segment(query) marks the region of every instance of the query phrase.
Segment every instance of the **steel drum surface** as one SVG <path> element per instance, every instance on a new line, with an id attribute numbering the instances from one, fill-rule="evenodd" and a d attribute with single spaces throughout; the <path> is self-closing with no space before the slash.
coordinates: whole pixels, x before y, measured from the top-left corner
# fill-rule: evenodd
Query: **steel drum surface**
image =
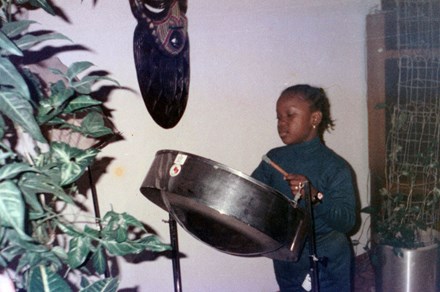
<path id="1" fill-rule="evenodd" d="M 271 258 L 292 261 L 296 261 L 302 249 L 308 228 L 305 214 L 302 209 L 294 208 L 282 194 L 270 187 L 240 172 L 206 158 L 184 152 L 171 150 L 162 150 L 157 152 L 154 160 L 141 186 L 141 193 L 152 202 L 171 214 L 184 229 L 199 240 L 223 252 L 239 256 L 265 256 Z"/>

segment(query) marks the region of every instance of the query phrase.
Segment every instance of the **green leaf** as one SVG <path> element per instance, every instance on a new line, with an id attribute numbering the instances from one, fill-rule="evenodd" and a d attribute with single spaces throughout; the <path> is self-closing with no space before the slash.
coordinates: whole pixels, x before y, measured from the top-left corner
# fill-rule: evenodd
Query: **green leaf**
<path id="1" fill-rule="evenodd" d="M 142 223 L 129 214 L 125 213 L 120 214 L 113 211 L 108 211 L 103 218 L 103 223 L 104 227 L 102 231 L 105 240 L 114 240 L 118 243 L 124 242 L 128 240 L 128 233 L 130 227 L 135 227 L 139 228 L 143 231 L 146 232 L 144 227 Z"/>
<path id="2" fill-rule="evenodd" d="M 18 245 L 10 245 L 1 250 L 1 255 L 9 262 L 10 262 L 16 257 L 19 255 L 23 254 L 25 251 L 25 249 Z"/>
<path id="3" fill-rule="evenodd" d="M 118 242 L 115 240 L 105 240 L 104 239 L 103 244 L 110 254 L 117 256 L 124 256 L 128 254 L 137 254 L 145 250 L 145 248 L 142 244 L 138 244 L 134 242 Z"/>
<path id="4" fill-rule="evenodd" d="M 65 120 L 62 118 L 57 117 L 53 117 L 53 118 L 46 122 L 44 124 L 48 126 L 57 126 L 67 124 L 66 120 Z"/>
<path id="5" fill-rule="evenodd" d="M 167 244 L 162 243 L 156 235 L 150 234 L 148 235 L 143 237 L 137 240 L 137 242 L 142 244 L 145 248 L 147 250 L 155 252 L 160 252 L 168 250 L 171 250 L 171 246 Z"/>
<path id="6" fill-rule="evenodd" d="M 6 129 L 7 131 L 7 126 L 4 119 L 2 115 L 0 115 L 0 139 L 1 141 L 4 137 Z M 4 151 L 0 150 L 0 160 L 0 164 L 3 164 L 2 161 L 3 158 L 1 158 L 2 154 L 1 153 L 2 152 Z"/>
<path id="7" fill-rule="evenodd" d="M 0 84 L 2 85 L 9 86 L 15 89 L 20 95 L 30 101 L 30 96 L 29 89 L 25 81 L 14 65 L 10 61 L 9 59 L 0 57 L 0 77 L 1 75 Z"/>
<path id="8" fill-rule="evenodd" d="M 90 239 L 86 237 L 75 237 L 70 240 L 69 245 L 69 250 L 67 254 L 68 256 L 68 263 L 71 268 L 77 268 L 83 264 L 85 262 L 90 251 L 90 245 L 91 247 Z"/>
<path id="9" fill-rule="evenodd" d="M 8 267 L 9 263 L 1 256 L 0 257 L 0 267 L 4 268 Z"/>
<path id="10" fill-rule="evenodd" d="M 13 158 L 17 155 L 14 152 L 10 151 L 5 151 L 2 149 L 0 149 L 0 162 L 1 164 L 5 164 L 5 160 L 11 158 Z"/>
<path id="11" fill-rule="evenodd" d="M 90 282 L 88 278 L 84 276 L 81 276 L 80 288 L 81 287 L 86 287 L 90 285 Z"/>
<path id="12" fill-rule="evenodd" d="M 65 76 L 64 72 L 59 69 L 55 68 L 49 68 L 51 67 L 47 68 L 49 71 L 55 75 L 59 75 L 60 76 L 65 77 Z"/>
<path id="13" fill-rule="evenodd" d="M 29 20 L 21 20 L 17 21 L 5 22 L 1 28 L 1 32 L 2 31 L 10 38 L 17 36 L 24 31 L 28 29 L 30 25 L 36 23 L 35 21 Z"/>
<path id="14" fill-rule="evenodd" d="M 123 218 L 126 222 L 127 225 L 133 226 L 138 228 L 142 228 L 140 229 L 145 230 L 143 224 L 137 219 L 133 216 L 125 212 L 121 214 Z"/>
<path id="15" fill-rule="evenodd" d="M 114 239 L 118 242 L 124 242 L 128 240 L 128 235 L 127 226 L 122 224 L 116 230 L 115 236 Z"/>
<path id="16" fill-rule="evenodd" d="M 12 41 L 10 40 L 4 32 L 0 31 L 0 48 L 1 48 L 12 54 L 19 56 L 23 56 L 23 54 L 19 47 Z"/>
<path id="17" fill-rule="evenodd" d="M 90 94 L 92 91 L 92 85 L 96 83 L 96 81 L 100 79 L 100 76 L 86 76 L 79 81 L 72 81 L 71 84 L 72 88 L 76 89 L 74 90 L 81 94 Z"/>
<path id="18" fill-rule="evenodd" d="M 92 259 L 93 266 L 96 272 L 101 275 L 105 273 L 107 266 L 107 260 L 103 250 L 101 247 L 97 247 L 99 248 L 94 252 L 91 261 Z"/>
<path id="19" fill-rule="evenodd" d="M 78 237 L 82 236 L 82 233 L 77 230 L 72 226 L 67 224 L 64 224 L 60 222 L 57 222 L 57 227 L 64 233 L 73 237 Z"/>
<path id="20" fill-rule="evenodd" d="M 25 163 L 10 163 L 12 164 L 7 164 L 0 168 L 0 180 L 10 179 L 14 178 L 18 175 L 23 173 L 24 172 L 32 171 L 33 172 L 37 171 L 36 169 L 29 165 Z"/>
<path id="21" fill-rule="evenodd" d="M 64 265 L 61 261 L 57 256 L 57 255 L 40 243 L 37 243 L 29 248 L 25 248 L 25 252 L 20 256 L 19 263 L 16 270 L 26 270 L 30 268 L 36 267 L 42 264 L 49 266 L 55 270 L 59 269 Z M 43 252 L 40 250 L 44 248 Z"/>
<path id="22" fill-rule="evenodd" d="M 83 94 L 90 94 L 92 90 L 92 86 L 98 81 L 103 80 L 107 80 L 112 82 L 119 86 L 119 83 L 115 80 L 111 78 L 104 76 L 88 75 L 90 76 L 86 76 L 79 81 L 73 81 L 70 83 L 71 85 L 78 93 Z"/>
<path id="23" fill-rule="evenodd" d="M 0 183 L 0 223 L 2 226 L 14 228 L 19 234 L 25 236 L 24 230 L 24 226 L 25 206 L 22 198 L 21 193 L 17 186 L 11 181 L 5 181 Z"/>
<path id="24" fill-rule="evenodd" d="M 31 194 L 27 192 L 23 192 L 25 200 L 25 201 L 29 206 L 29 214 L 28 216 L 30 220 L 34 220 L 39 219 L 45 217 L 46 214 L 43 208 L 37 198 L 35 194 Z"/>
<path id="25" fill-rule="evenodd" d="M 149 251 L 159 252 L 169 250 L 170 246 L 162 243 L 157 237 L 153 235 L 149 235 L 137 240 L 131 241 L 122 242 L 118 242 L 114 240 L 103 240 L 102 242 L 105 247 L 111 255 L 119 256 L 123 256 L 129 254 L 137 254 L 145 250 L 151 250 Z"/>
<path id="26" fill-rule="evenodd" d="M 71 183 L 77 180 L 85 171 L 88 166 L 92 163 L 96 156 L 99 152 L 99 150 L 91 148 L 86 150 L 82 150 L 77 148 L 71 147 L 65 143 L 53 143 L 51 148 L 53 155 L 54 159 L 60 163 L 61 179 L 61 185 L 66 185 Z"/>
<path id="27" fill-rule="evenodd" d="M 116 278 L 107 278 L 95 282 L 88 286 L 80 290 L 80 292 L 116 292 L 119 284 L 119 280 Z"/>
<path id="28" fill-rule="evenodd" d="M 14 122 L 23 127 L 24 130 L 26 131 L 36 140 L 43 143 L 47 143 L 41 132 L 40 128 L 36 122 L 33 113 L 32 108 L 28 101 L 23 98 L 18 97 L 16 94 L 1 89 L 0 94 L 0 111 L 7 116 Z"/>
<path id="29" fill-rule="evenodd" d="M 90 236 L 94 238 L 99 238 L 100 236 L 100 231 L 92 228 L 90 226 L 86 225 L 84 228 L 84 233 L 88 236 Z"/>
<path id="30" fill-rule="evenodd" d="M 82 61 L 80 62 L 76 62 L 71 65 L 68 69 L 66 73 L 66 77 L 70 84 L 77 76 L 77 75 L 81 73 L 89 68 L 94 65 L 93 63 L 86 61 Z"/>
<path id="31" fill-rule="evenodd" d="M 39 43 L 49 40 L 66 40 L 71 41 L 71 40 L 62 34 L 58 33 L 46 33 L 48 34 L 44 34 L 36 36 L 35 35 L 27 34 L 15 41 L 15 44 L 22 50 L 26 50 Z"/>
<path id="32" fill-rule="evenodd" d="M 66 113 L 71 113 L 87 108 L 95 106 L 102 104 L 103 103 L 99 101 L 92 98 L 91 96 L 87 95 L 82 95 L 77 97 L 70 101 L 64 111 Z"/>
<path id="33" fill-rule="evenodd" d="M 64 260 L 62 261 L 67 260 L 68 257 L 66 252 L 65 251 L 62 246 L 54 246 L 52 249 L 53 254 L 57 256 L 56 257 L 61 259 Z"/>
<path id="34" fill-rule="evenodd" d="M 31 251 L 25 250 L 23 254 L 19 257 L 18 265 L 17 266 L 17 270 L 23 270 L 27 267 L 34 267 L 39 265 L 42 264 L 42 258 L 40 253 L 38 253 Z"/>
<path id="35" fill-rule="evenodd" d="M 63 201 L 70 204 L 74 203 L 73 199 L 67 194 L 65 192 L 63 188 L 55 183 L 49 176 L 43 174 L 35 173 L 26 173 L 20 180 L 18 184 L 20 188 L 23 192 L 25 196 L 26 202 L 32 206 L 36 211 L 41 209 L 36 205 L 40 205 L 36 197 L 37 194 L 45 193 L 46 194 L 52 194 Z"/>
<path id="36" fill-rule="evenodd" d="M 103 218 L 103 222 L 104 222 L 106 226 L 105 228 L 108 228 L 112 230 L 116 229 L 117 227 L 123 225 L 136 227 L 145 230 L 143 225 L 141 222 L 131 215 L 125 212 L 121 214 L 111 210 L 112 211 L 107 211 Z"/>
<path id="37" fill-rule="evenodd" d="M 52 15 L 55 15 L 55 13 L 53 9 L 46 0 L 29 0 L 29 3 L 35 7 L 43 8 L 45 11 Z"/>
<path id="38" fill-rule="evenodd" d="M 61 276 L 55 273 L 47 267 L 41 265 L 32 269 L 29 278 L 29 283 L 27 289 L 29 291 L 47 292 L 72 291 L 68 285 Z"/>
<path id="39" fill-rule="evenodd" d="M 70 98 L 73 97 L 74 91 L 70 88 L 64 88 L 61 90 L 55 90 L 50 97 L 45 99 L 40 102 L 38 110 L 38 114 L 37 119 L 40 124 L 43 124 L 54 118 L 58 115 L 62 113 L 64 109 L 67 105 Z"/>
<path id="40" fill-rule="evenodd" d="M 105 126 L 103 117 L 100 113 L 96 112 L 90 112 L 86 116 L 81 123 L 81 127 L 79 129 L 82 134 L 90 137 L 97 138 L 107 135 L 113 134 L 113 131 L 109 128 Z"/>

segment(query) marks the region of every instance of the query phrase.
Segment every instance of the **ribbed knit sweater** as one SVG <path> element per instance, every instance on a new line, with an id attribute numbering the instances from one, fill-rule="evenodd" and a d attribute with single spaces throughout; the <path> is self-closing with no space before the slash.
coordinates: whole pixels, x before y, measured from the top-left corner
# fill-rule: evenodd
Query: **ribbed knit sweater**
<path id="1" fill-rule="evenodd" d="M 344 159 L 343 159 L 321 142 L 319 138 L 314 138 L 313 140 L 299 144 L 288 145 L 272 149 L 266 154 L 269 158 L 280 166 L 289 173 L 300 174 L 306 176 L 313 187 L 324 194 L 323 200 L 318 204 L 314 206 L 314 210 L 315 232 L 318 237 L 331 231 L 338 231 L 342 233 L 347 233 L 352 229 L 355 224 L 356 217 L 355 212 L 355 193 L 351 169 Z M 280 192 L 290 199 L 293 198 L 289 184 L 284 179 L 282 175 L 268 164 L 262 161 L 252 174 L 252 177 L 272 187 Z M 304 207 L 304 200 L 300 200 L 300 206 Z"/>

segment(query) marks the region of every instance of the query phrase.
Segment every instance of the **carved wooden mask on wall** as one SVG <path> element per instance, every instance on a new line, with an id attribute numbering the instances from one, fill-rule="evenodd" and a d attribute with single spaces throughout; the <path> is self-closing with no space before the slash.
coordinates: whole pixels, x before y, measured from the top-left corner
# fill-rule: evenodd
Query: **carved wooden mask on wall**
<path id="1" fill-rule="evenodd" d="M 185 110 L 188 98 L 190 74 L 189 63 L 189 42 L 187 30 L 187 19 L 185 15 L 187 8 L 187 0 L 130 0 L 132 12 L 138 22 L 134 32 L 133 49 L 138 82 L 143 99 L 148 111 L 156 123 L 166 129 L 174 127 L 180 120 Z"/>

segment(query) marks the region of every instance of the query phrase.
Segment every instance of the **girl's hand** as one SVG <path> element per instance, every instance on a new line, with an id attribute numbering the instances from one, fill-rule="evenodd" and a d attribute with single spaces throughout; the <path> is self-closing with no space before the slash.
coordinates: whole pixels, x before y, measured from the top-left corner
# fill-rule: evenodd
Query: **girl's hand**
<path id="1" fill-rule="evenodd" d="M 304 175 L 296 174 L 289 174 L 283 178 L 287 181 L 291 189 L 292 194 L 295 195 L 299 192 L 301 192 L 302 195 L 304 195 L 304 191 L 303 187 L 306 182 L 308 182 L 308 180 Z"/>
<path id="2" fill-rule="evenodd" d="M 321 200 L 323 198 L 323 194 L 319 192 L 313 186 L 304 175 L 296 174 L 288 174 L 285 178 L 289 185 L 293 196 L 295 199 L 297 201 L 304 196 L 304 187 L 305 183 L 309 182 L 310 189 L 312 196 L 312 202 L 314 203 Z"/>

